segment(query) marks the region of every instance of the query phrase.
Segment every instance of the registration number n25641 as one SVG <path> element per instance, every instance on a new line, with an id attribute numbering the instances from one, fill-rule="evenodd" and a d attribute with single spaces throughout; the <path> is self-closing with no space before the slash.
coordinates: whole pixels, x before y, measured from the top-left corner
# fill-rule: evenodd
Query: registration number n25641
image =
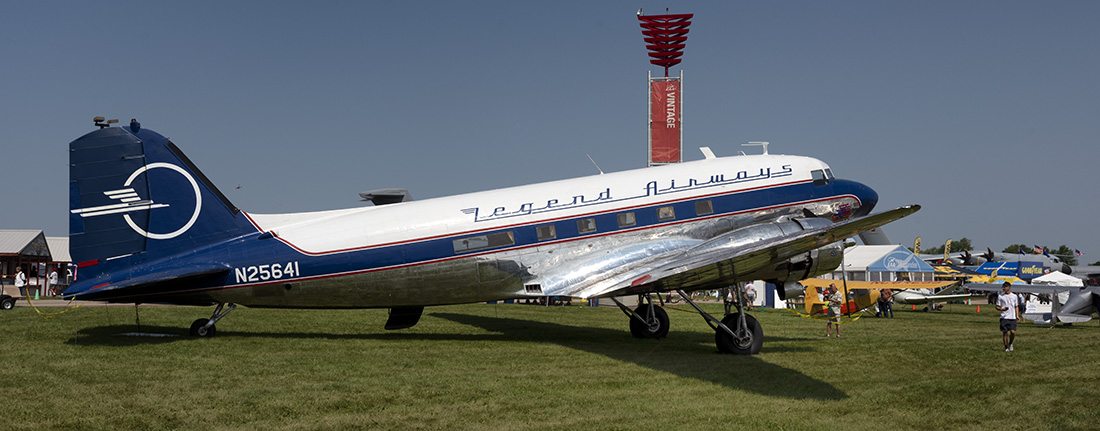
<path id="1" fill-rule="evenodd" d="M 234 268 L 237 283 L 266 281 L 299 276 L 299 262 L 293 261 L 285 264 L 278 263 Z"/>

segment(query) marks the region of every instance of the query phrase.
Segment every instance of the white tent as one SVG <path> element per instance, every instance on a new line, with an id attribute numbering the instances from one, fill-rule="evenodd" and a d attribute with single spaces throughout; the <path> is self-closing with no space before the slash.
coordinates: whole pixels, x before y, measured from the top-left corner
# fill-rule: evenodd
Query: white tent
<path id="1" fill-rule="evenodd" d="M 1055 271 L 1048 274 L 1032 279 L 1030 284 L 1043 285 L 1070 286 L 1084 287 L 1084 283 L 1081 279 L 1065 274 L 1059 271 Z"/>

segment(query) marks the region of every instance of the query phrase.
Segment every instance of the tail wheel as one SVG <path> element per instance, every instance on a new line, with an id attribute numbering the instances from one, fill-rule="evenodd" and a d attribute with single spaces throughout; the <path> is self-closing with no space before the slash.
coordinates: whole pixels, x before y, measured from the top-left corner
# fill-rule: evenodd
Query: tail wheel
<path id="1" fill-rule="evenodd" d="M 732 330 L 735 335 L 731 335 L 720 327 L 716 329 L 715 342 L 720 353 L 728 353 L 746 355 L 759 353 L 763 343 L 763 334 L 762 327 L 752 315 L 745 315 L 745 327 L 741 328 L 741 313 L 727 314 L 722 320 L 722 323 Z"/>
<path id="2" fill-rule="evenodd" d="M 654 339 L 667 337 L 669 329 L 669 320 L 667 312 L 661 307 L 645 304 L 637 307 L 634 311 L 635 315 L 645 321 L 645 324 L 637 318 L 632 317 L 630 320 L 630 330 L 632 335 L 637 338 L 649 338 Z M 651 308 L 653 311 L 653 316 L 649 316 Z"/>
<path id="3" fill-rule="evenodd" d="M 198 319 L 190 326 L 190 335 L 194 337 L 206 338 L 213 337 L 216 333 L 216 327 L 212 324 L 208 329 L 206 326 L 210 319 Z"/>

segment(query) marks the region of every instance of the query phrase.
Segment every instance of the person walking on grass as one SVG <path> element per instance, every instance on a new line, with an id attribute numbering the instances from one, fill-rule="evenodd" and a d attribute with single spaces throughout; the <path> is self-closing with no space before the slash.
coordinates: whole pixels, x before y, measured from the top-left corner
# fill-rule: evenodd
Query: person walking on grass
<path id="1" fill-rule="evenodd" d="M 1018 313 L 1019 299 L 1017 295 L 1010 292 L 1010 282 L 1004 282 L 1002 286 L 1002 293 L 997 296 L 995 308 L 1001 312 L 999 326 L 1003 336 L 1003 341 L 1006 353 L 1014 351 L 1014 341 L 1019 317 Z"/>
<path id="2" fill-rule="evenodd" d="M 834 283 L 830 285 L 826 291 L 826 299 L 828 303 L 827 314 L 828 315 L 826 337 L 830 337 L 832 328 L 835 323 L 836 329 L 836 337 L 840 338 L 839 329 L 840 305 L 843 300 Z"/>

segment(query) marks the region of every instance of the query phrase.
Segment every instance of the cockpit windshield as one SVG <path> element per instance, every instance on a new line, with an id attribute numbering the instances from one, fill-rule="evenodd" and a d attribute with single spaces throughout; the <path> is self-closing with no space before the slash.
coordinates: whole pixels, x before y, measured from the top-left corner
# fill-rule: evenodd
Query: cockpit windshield
<path id="1" fill-rule="evenodd" d="M 811 170 L 811 176 L 815 186 L 827 185 L 829 181 L 833 178 L 831 171 L 828 168 L 823 170 Z"/>

